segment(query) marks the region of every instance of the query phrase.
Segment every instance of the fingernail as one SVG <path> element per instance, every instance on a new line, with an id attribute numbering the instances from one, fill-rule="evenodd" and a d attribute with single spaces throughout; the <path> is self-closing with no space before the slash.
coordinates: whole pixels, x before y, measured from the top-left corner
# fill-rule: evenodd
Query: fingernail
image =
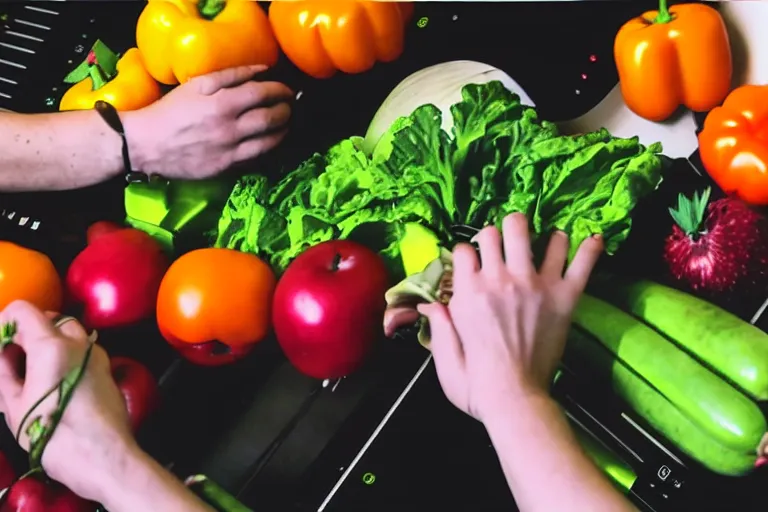
<path id="1" fill-rule="evenodd" d="M 596 240 L 602 240 L 602 235 L 598 233 L 597 234 L 593 234 L 591 237 Z"/>

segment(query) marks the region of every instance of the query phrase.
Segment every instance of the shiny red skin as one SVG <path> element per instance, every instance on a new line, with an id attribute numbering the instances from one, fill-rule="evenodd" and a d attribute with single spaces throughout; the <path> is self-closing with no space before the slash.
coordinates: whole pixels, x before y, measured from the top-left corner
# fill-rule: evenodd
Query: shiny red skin
<path id="1" fill-rule="evenodd" d="M 102 235 L 123 229 L 125 229 L 125 227 L 110 221 L 98 221 L 91 225 L 87 230 L 86 236 L 88 245 L 92 244 L 96 239 Z"/>
<path id="2" fill-rule="evenodd" d="M 14 484 L 8 492 L 7 498 L 0 512 L 96 512 L 98 505 L 79 497 L 61 484 L 54 482 L 44 482 L 34 477 L 27 477 Z"/>
<path id="3" fill-rule="evenodd" d="M 380 256 L 366 247 L 350 241 L 328 241 L 307 249 L 291 263 L 278 283 L 273 301 L 273 326 L 278 341 L 288 359 L 300 372 L 317 379 L 338 378 L 348 375 L 360 367 L 375 341 L 382 336 L 382 320 L 386 305 L 384 295 L 389 286 L 388 270 Z M 339 265 L 333 265 L 337 257 Z"/>
<path id="4" fill-rule="evenodd" d="M 69 268 L 66 280 L 69 296 L 76 302 L 84 306 L 82 321 L 88 328 L 99 329 L 129 326 L 154 315 L 160 283 L 169 266 L 169 262 L 160 245 L 150 236 L 142 231 L 128 228 L 99 234 L 75 259 Z"/>
<path id="5" fill-rule="evenodd" d="M 6 489 L 12 485 L 16 478 L 16 474 L 14 469 L 7 457 L 4 453 L 0 452 L 0 489 Z"/>
<path id="6" fill-rule="evenodd" d="M 223 346 L 214 342 L 208 342 L 196 344 L 185 343 L 164 332 L 161 334 L 173 348 L 184 358 L 196 365 L 212 367 L 231 364 L 244 358 L 252 351 L 256 344 L 239 347 L 235 347 Z"/>
<path id="7" fill-rule="evenodd" d="M 137 432 L 146 419 L 158 409 L 160 401 L 159 388 L 153 375 L 144 365 L 132 359 L 124 357 L 115 357 L 111 359 L 111 372 L 125 401 L 132 431 Z"/>

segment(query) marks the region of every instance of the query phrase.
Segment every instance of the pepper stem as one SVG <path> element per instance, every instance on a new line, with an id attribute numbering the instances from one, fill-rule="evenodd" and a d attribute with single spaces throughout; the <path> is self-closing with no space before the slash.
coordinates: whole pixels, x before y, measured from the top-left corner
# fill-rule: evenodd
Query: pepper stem
<path id="1" fill-rule="evenodd" d="M 107 75 L 102 67 L 97 63 L 96 63 L 88 67 L 89 75 L 92 80 L 92 90 L 94 91 L 98 90 L 108 83 L 110 79 Z"/>
<path id="2" fill-rule="evenodd" d="M 678 197 L 678 204 L 677 209 L 669 208 L 670 214 L 677 225 L 690 237 L 695 239 L 702 234 L 702 228 L 706 211 L 710 196 L 711 189 L 707 188 L 700 195 L 697 191 L 690 199 L 681 193 Z"/>
<path id="3" fill-rule="evenodd" d="M 64 82 L 70 84 L 75 84 L 84 80 L 89 77 L 92 79 L 92 90 L 98 90 L 112 80 L 117 76 L 117 65 L 120 57 L 99 40 L 97 40 L 85 60 L 74 70 L 65 77 Z"/>
<path id="4" fill-rule="evenodd" d="M 659 5 L 658 14 L 654 21 L 655 24 L 659 24 L 668 23 L 672 21 L 674 17 L 670 13 L 667 0 L 659 0 Z"/>
<path id="5" fill-rule="evenodd" d="M 227 0 L 198 0 L 198 10 L 202 17 L 208 20 L 212 20 L 218 16 L 222 12 L 226 5 Z"/>

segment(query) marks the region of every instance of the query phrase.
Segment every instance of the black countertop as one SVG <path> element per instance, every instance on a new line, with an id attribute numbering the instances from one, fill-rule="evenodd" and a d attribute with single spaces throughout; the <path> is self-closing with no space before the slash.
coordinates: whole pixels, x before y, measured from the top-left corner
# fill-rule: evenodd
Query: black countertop
<path id="1" fill-rule="evenodd" d="M 203 471 L 257 510 L 287 510 L 310 485 L 302 480 L 353 412 L 365 406 L 373 417 L 386 411 L 423 362 L 425 354 L 411 339 L 382 341 L 367 368 L 339 382 L 323 383 L 300 375 L 286 362 L 273 339 L 266 341 L 246 360 L 226 368 L 199 368 L 179 359 L 158 335 L 152 322 L 121 332 L 101 333 L 111 353 L 136 357 L 149 365 L 161 381 L 164 406 L 141 433 L 142 443 L 156 458 L 182 476 Z M 411 27 L 405 57 L 358 76 L 341 76 L 322 82 L 307 79 L 284 61 L 270 72 L 303 94 L 290 137 L 278 151 L 253 165 L 264 172 L 279 173 L 345 136 L 363 134 L 380 103 L 399 81 L 420 68 L 448 60 L 480 60 L 510 71 L 536 103 L 542 117 L 554 120 L 568 119 L 588 111 L 617 83 L 612 61 L 612 40 L 616 30 L 627 19 L 652 6 L 655 2 L 589 2 L 490 4 L 492 3 L 417 4 L 416 19 L 427 19 L 423 28 Z M 48 33 L 24 72 L 14 68 L 14 79 L 24 86 L 24 93 L 0 99 L 0 108 L 23 112 L 50 111 L 61 93 L 59 80 L 99 36 L 115 49 L 133 45 L 133 23 L 141 8 L 141 2 L 92 2 L 85 5 L 79 2 L 17 2 L 0 6 L 6 31 L 18 27 L 18 20 L 48 20 Z M 110 183 L 82 191 L 54 194 L 31 194 L 0 198 L 0 208 L 22 208 L 44 220 L 40 233 L 1 231 L 0 238 L 12 238 L 52 254 L 62 269 L 83 244 L 84 226 L 102 218 L 122 219 L 121 183 Z M 664 235 L 658 224 L 680 191 L 691 192 L 711 183 L 695 171 L 696 154 L 690 162 L 679 160 L 656 195 L 640 207 L 632 235 L 618 255 L 603 263 L 604 269 L 664 279 L 661 260 L 642 256 L 656 253 Z M 724 305 L 749 321 L 754 317 L 765 297 L 738 296 Z M 734 486 L 729 483 L 708 488 L 726 490 L 727 500 L 755 500 L 755 477 Z M 432 435 L 442 424 L 414 420 L 413 436 Z M 449 446 L 453 426 L 446 420 L 444 446 Z M 7 431 L 0 446 L 12 450 Z M 435 406 L 455 420 L 442 401 Z M 351 433 L 344 433 L 351 445 L 360 441 Z M 589 64 L 589 81 L 581 77 Z M 725 502 L 709 499 L 709 505 Z"/>

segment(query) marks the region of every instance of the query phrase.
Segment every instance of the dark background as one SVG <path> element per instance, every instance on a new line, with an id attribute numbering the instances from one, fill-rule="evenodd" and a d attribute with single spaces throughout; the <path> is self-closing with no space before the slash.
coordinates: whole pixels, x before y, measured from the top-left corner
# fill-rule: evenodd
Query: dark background
<path id="1" fill-rule="evenodd" d="M 182 476 L 203 470 L 258 510 L 284 510 L 312 485 L 301 479 L 333 436 L 341 431 L 350 446 L 364 440 L 366 427 L 341 429 L 350 412 L 364 407 L 371 418 L 379 418 L 424 359 L 424 352 L 411 340 L 382 343 L 368 368 L 331 388 L 297 374 L 283 359 L 274 341 L 265 341 L 248 360 L 225 369 L 199 369 L 179 360 L 158 336 L 152 323 L 124 331 L 101 334 L 111 353 L 134 356 L 146 362 L 161 380 L 165 406 L 142 434 L 142 442 L 151 453 Z M 451 60 L 478 60 L 498 67 L 510 74 L 532 97 L 542 118 L 557 121 L 579 116 L 595 106 L 617 82 L 611 48 L 616 31 L 628 19 L 655 5 L 653 1 L 607 1 L 598 2 L 417 4 L 404 56 L 395 63 L 378 65 L 368 73 L 319 81 L 303 76 L 285 58 L 267 74 L 304 93 L 296 105 L 291 134 L 278 151 L 252 164 L 251 170 L 279 175 L 309 156 L 350 135 L 363 135 L 381 102 L 402 79 L 423 67 Z M 13 42 L 9 30 L 33 34 L 41 41 L 24 41 L 34 54 L 21 53 L 0 45 L 0 59 L 20 64 L 26 69 L 0 64 L 0 75 L 17 83 L 12 88 L 0 82 L 0 108 L 26 113 L 53 111 L 63 90 L 61 80 L 84 57 L 84 53 L 98 37 L 114 50 L 123 51 L 133 44 L 133 30 L 142 2 L 1 2 L 2 42 Z M 431 376 L 414 402 L 401 413 L 395 437 L 383 451 L 400 452 L 414 459 L 409 472 L 399 469 L 398 485 L 434 474 L 432 485 L 448 488 L 499 489 L 500 474 L 480 427 L 449 408 Z M 34 233 L 0 222 L 0 238 L 16 240 L 49 253 L 63 269 L 82 246 L 85 227 L 94 220 L 124 218 L 121 181 L 79 191 L 0 196 L 0 210 L 21 212 L 41 221 L 41 229 Z M 671 226 L 666 208 L 674 203 L 679 192 L 689 193 L 709 185 L 696 157 L 675 162 L 659 192 L 637 209 L 633 234 L 616 257 L 604 259 L 604 269 L 666 280 L 660 247 Z M 685 505 L 702 510 L 758 510 L 745 504 L 756 501 L 763 473 L 737 482 L 701 474 Z M 720 302 L 749 321 L 765 297 L 742 291 Z M 495 510 L 494 505 L 475 500 L 482 510 Z M 326 450 L 320 460 L 339 458 Z M 459 467 L 447 479 L 445 467 Z M 427 19 L 424 28 L 417 28 L 418 19 Z M 2 445 L 11 450 L 12 440 L 6 439 Z M 442 472 L 424 469 L 442 466 Z"/>

